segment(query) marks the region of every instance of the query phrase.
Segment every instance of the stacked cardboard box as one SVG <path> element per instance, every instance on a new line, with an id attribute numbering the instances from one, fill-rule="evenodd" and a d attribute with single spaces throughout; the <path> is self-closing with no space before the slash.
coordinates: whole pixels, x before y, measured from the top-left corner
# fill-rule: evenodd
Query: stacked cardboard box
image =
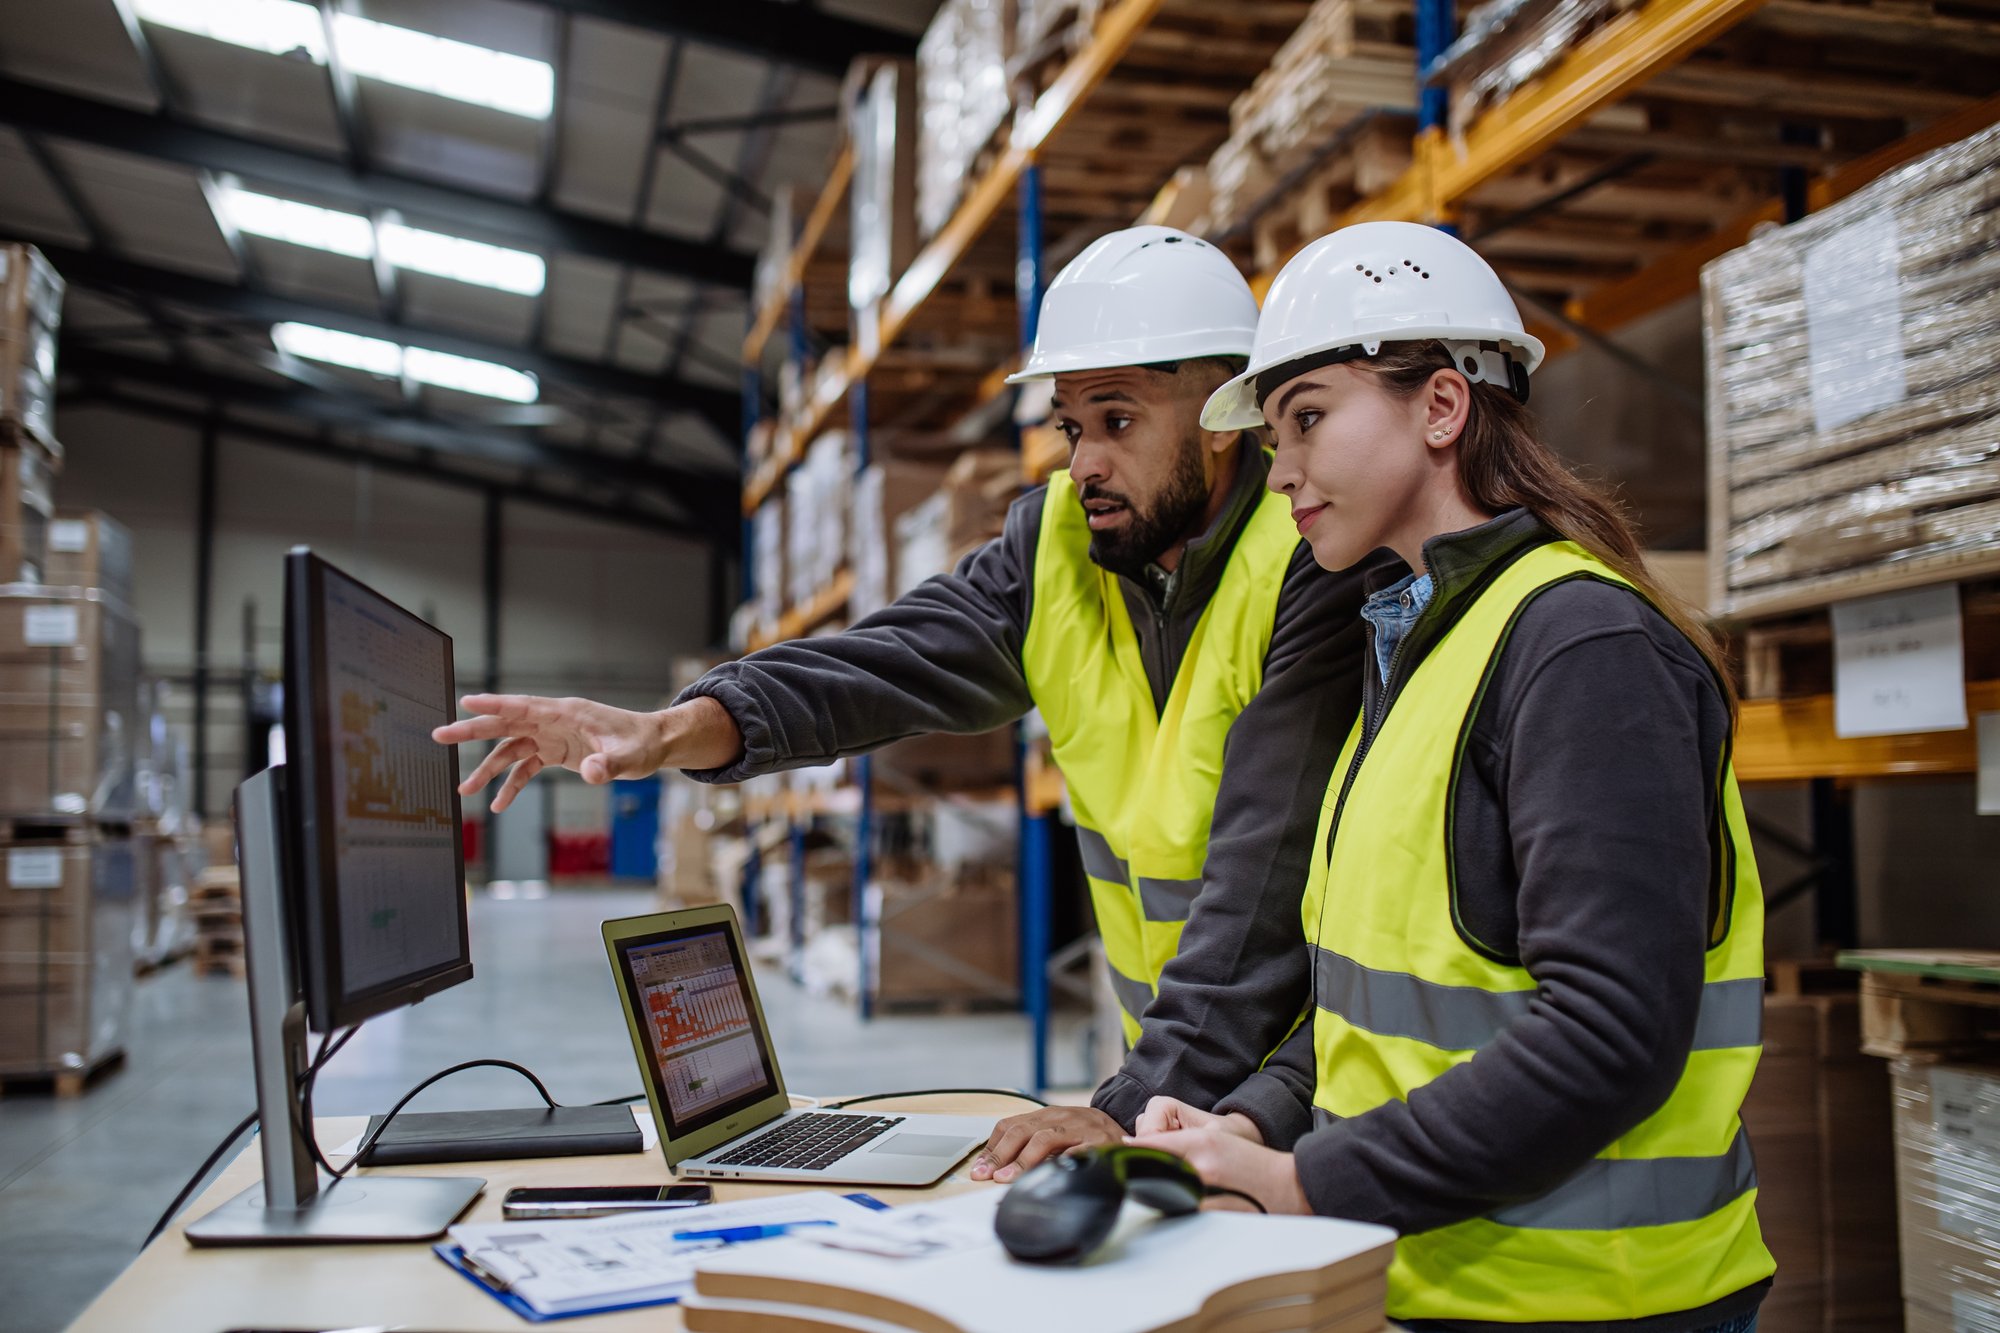
<path id="1" fill-rule="evenodd" d="M 61 322 L 64 282 L 35 247 L 23 244 L 0 245 L 0 429 L 37 440 L 45 449 L 56 449 L 53 415 L 55 402 L 57 341 Z"/>
<path id="2" fill-rule="evenodd" d="M 850 617 L 860 619 L 893 601 L 902 585 L 895 534 L 897 521 L 916 506 L 939 492 L 946 468 L 936 464 L 916 461 L 887 460 L 870 466 L 855 478 L 848 546 L 848 566 L 855 578 L 849 602 Z"/>
<path id="3" fill-rule="evenodd" d="M 948 534 L 950 506 L 948 497 L 940 490 L 927 498 L 918 502 L 894 520 L 896 552 L 892 588 L 895 596 L 900 597 L 929 578 L 948 572 L 952 567 Z"/>
<path id="4" fill-rule="evenodd" d="M 42 581 L 50 586 L 97 589 L 126 607 L 133 605 L 133 549 L 130 534 L 122 525 L 99 511 L 58 510 L 48 528 L 46 561 Z"/>
<path id="5" fill-rule="evenodd" d="M 1764 1333 L 1855 1333 L 1894 1326 L 1900 1313 L 1896 1235 L 1886 1221 L 1894 1212 L 1895 1188 L 1887 1071 L 1883 1062 L 1860 1053 L 1859 1001 L 1852 995 L 1768 996 L 1765 1007 L 1764 1052 L 1741 1116 L 1756 1155 L 1759 1187 L 1757 1209 L 1763 1237 L 1778 1262 L 1778 1280 L 1759 1313 Z"/>
<path id="6" fill-rule="evenodd" d="M 918 107 L 922 132 L 917 151 L 916 205 L 919 233 L 926 238 L 936 233 L 950 217 L 974 175 L 979 156 L 1007 121 L 1011 106 L 1006 66 L 1014 30 L 1011 0 L 944 0 L 917 48 Z"/>
<path id="7" fill-rule="evenodd" d="M 966 450 L 953 461 L 945 476 L 942 489 L 948 505 L 946 536 L 950 563 L 954 565 L 967 554 L 1002 533 L 1008 508 L 1020 492 L 1020 456 L 1013 450 L 983 448 Z"/>
<path id="8" fill-rule="evenodd" d="M 132 992 L 135 873 L 131 840 L 98 838 L 82 830 L 48 827 L 32 830 L 15 827 L 0 852 L 0 1075 L 41 1075 L 90 1070 L 123 1049 Z"/>
<path id="9" fill-rule="evenodd" d="M 851 495 L 853 469 L 849 435 L 836 431 L 821 435 L 812 443 L 803 462 L 787 475 L 785 511 L 787 530 L 785 576 L 789 605 L 802 606 L 824 592 L 844 563 L 847 553 L 847 516 Z"/>
<path id="10" fill-rule="evenodd" d="M 1294 35 L 1278 50 L 1269 68 L 1231 105 L 1231 135 L 1213 154 L 1208 165 L 1208 214 L 1200 229 L 1213 234 L 1229 230 L 1282 179 L 1305 166 L 1351 122 L 1375 109 L 1407 110 L 1414 106 L 1415 72 L 1412 6 L 1395 0 L 1318 0 Z"/>
<path id="11" fill-rule="evenodd" d="M 236 864 L 212 865 L 201 872 L 190 892 L 190 912 L 195 924 L 194 962 L 197 972 L 244 976 L 245 958 L 240 875 Z"/>
<path id="12" fill-rule="evenodd" d="M 142 732 L 138 700 L 139 633 L 129 609 L 96 589 L 0 586 L 0 816 L 84 817 L 101 822 L 130 821 L 136 810 L 135 752 Z"/>
<path id="13" fill-rule="evenodd" d="M 2000 382 L 1991 373 L 2000 342 L 2000 126 L 1920 158 L 1831 207 L 1714 260 L 1703 272 L 1710 461 L 1711 611 L 1726 615 L 1765 614 L 2000 569 Z"/>
<path id="14" fill-rule="evenodd" d="M 785 554 L 786 534 L 783 497 L 774 495 L 756 509 L 752 522 L 752 559 L 751 576 L 754 582 L 755 631 L 765 633 L 774 632 L 785 608 L 786 592 Z"/>
<path id="15" fill-rule="evenodd" d="M 951 870 L 926 859 L 888 857 L 869 888 L 869 916 L 879 929 L 871 933 L 871 975 L 877 1004 L 887 1008 L 983 1003 L 1006 1005 L 1018 1001 L 1015 889 L 1012 867 L 995 864 L 967 864 Z"/>
<path id="16" fill-rule="evenodd" d="M 857 343 L 870 355 L 879 347 L 879 305 L 916 252 L 916 181 L 918 142 L 916 70 L 909 62 L 881 61 L 858 92 L 849 115 L 848 131 L 855 158 L 850 195 L 850 262 L 848 292 Z"/>
<path id="17" fill-rule="evenodd" d="M 1427 80 L 1444 83 L 1449 92 L 1451 134 L 1460 136 L 1483 111 L 1503 101 L 1553 67 L 1590 34 L 1639 4 L 1642 0 L 1490 0 L 1467 13 L 1461 36 L 1425 73 Z"/>
<path id="18" fill-rule="evenodd" d="M 2000 1068 L 1982 1065 L 1924 1064 L 1905 1057 L 1892 1064 L 1903 1288 L 1908 1329 L 2000 1330 Z"/>

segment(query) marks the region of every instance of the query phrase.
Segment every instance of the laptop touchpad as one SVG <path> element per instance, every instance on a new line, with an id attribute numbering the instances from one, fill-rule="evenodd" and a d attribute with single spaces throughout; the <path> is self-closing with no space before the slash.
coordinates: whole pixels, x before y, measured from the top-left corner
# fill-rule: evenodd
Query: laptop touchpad
<path id="1" fill-rule="evenodd" d="M 870 1152 L 893 1152 L 898 1154 L 933 1158 L 959 1155 L 966 1150 L 967 1142 L 962 1137 L 904 1132 L 893 1135 L 871 1149 Z"/>

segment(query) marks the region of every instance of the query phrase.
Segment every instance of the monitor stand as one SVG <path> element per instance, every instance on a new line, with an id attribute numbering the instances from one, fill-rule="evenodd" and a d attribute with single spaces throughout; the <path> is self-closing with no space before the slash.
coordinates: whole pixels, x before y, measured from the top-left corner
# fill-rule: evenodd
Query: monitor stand
<path id="1" fill-rule="evenodd" d="M 236 816 L 249 1000 L 264 1179 L 186 1228 L 188 1240 L 197 1246 L 412 1241 L 439 1237 L 484 1189 L 484 1179 L 353 1175 L 323 1185 L 305 1139 L 298 1076 L 306 1065 L 306 1017 L 294 971 L 286 887 L 283 766 L 275 766 L 244 781 L 236 791 Z"/>

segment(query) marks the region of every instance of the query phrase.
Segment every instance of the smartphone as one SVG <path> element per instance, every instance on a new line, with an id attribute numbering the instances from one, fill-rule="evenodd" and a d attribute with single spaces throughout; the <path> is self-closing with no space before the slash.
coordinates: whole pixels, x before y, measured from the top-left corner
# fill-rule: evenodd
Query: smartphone
<path id="1" fill-rule="evenodd" d="M 708 1185 L 645 1185 L 639 1186 L 520 1188 L 510 1189 L 503 1198 L 503 1216 L 509 1220 L 536 1219 L 588 1218 L 642 1210 L 685 1208 L 711 1203 L 712 1191 Z"/>

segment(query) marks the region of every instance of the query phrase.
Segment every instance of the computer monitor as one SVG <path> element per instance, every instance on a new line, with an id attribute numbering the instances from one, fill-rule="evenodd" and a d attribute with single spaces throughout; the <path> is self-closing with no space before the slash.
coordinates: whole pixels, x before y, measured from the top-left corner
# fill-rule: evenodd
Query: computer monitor
<path id="1" fill-rule="evenodd" d="M 308 1028 L 329 1034 L 471 978 L 455 750 L 432 742 L 430 732 L 453 715 L 450 637 L 301 547 L 286 556 L 285 677 L 287 760 L 240 783 L 235 804 L 249 1000 L 264 1180 L 186 1228 L 192 1244 L 211 1245 L 422 1239 L 441 1234 L 484 1188 L 480 1178 L 344 1177 L 323 1185 L 307 1141 L 300 1087 Z"/>
<path id="2" fill-rule="evenodd" d="M 334 1032 L 468 980 L 473 975 L 466 913 L 461 811 L 455 750 L 435 744 L 430 733 L 455 717 L 451 637 L 302 548 L 286 558 L 284 709 L 287 744 L 288 830 L 292 835 L 301 969 L 311 1029 Z"/>

